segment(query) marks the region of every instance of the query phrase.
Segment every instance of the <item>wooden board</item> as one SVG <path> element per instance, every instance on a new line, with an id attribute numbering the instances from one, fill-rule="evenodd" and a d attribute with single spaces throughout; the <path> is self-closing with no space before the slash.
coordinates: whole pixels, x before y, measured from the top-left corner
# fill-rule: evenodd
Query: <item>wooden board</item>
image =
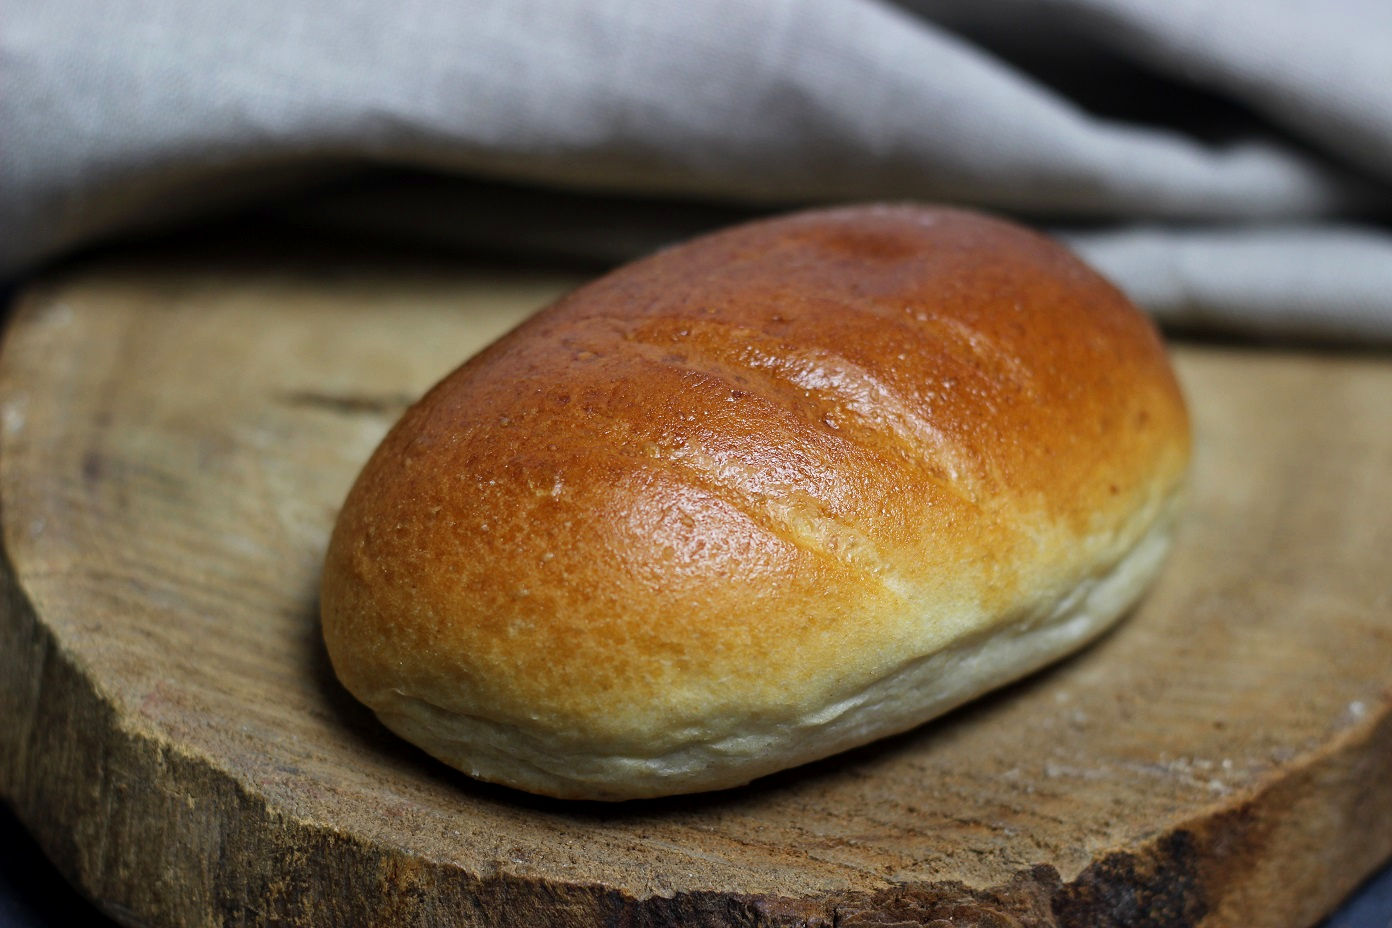
<path id="1" fill-rule="evenodd" d="M 409 260 L 282 253 L 274 257 L 154 256 L 73 269 L 24 296 L 0 357 L 0 480 L 5 554 L 0 659 L 0 788 L 62 870 L 126 924 L 678 925 L 1309 926 L 1392 850 L 1392 364 L 1387 357 L 1191 346 L 1177 352 L 1199 436 L 1190 512 L 1161 584 L 1122 628 L 1079 657 L 914 733 L 724 794 L 608 807 L 541 800 L 469 781 L 392 737 L 336 685 L 319 640 L 315 598 L 319 563 L 335 509 L 359 465 L 403 405 L 486 341 L 575 281 L 569 278 L 483 271 Z"/>

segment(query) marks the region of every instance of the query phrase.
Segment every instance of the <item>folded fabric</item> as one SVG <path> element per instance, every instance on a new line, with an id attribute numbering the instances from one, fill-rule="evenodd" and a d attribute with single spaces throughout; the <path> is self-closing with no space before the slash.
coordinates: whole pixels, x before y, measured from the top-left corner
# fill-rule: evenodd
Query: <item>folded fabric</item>
<path id="1" fill-rule="evenodd" d="M 0 31 L 0 271 L 14 275 L 88 241 L 259 201 L 292 214 L 447 242 L 483 243 L 493 250 L 547 248 L 620 257 L 738 212 L 855 199 L 930 199 L 999 210 L 1056 228 L 1162 318 L 1226 331 L 1392 341 L 1392 4 L 1370 2 L 1072 0 L 924 1 L 894 6 L 863 0 L 703 0 L 696 2 L 362 0 L 182 1 L 13 0 Z M 530 216 L 553 232 L 509 220 L 489 183 L 559 194 L 526 196 Z M 371 210 L 361 210 L 363 173 L 374 174 Z M 587 222 L 575 222 L 576 193 L 590 208 Z"/>

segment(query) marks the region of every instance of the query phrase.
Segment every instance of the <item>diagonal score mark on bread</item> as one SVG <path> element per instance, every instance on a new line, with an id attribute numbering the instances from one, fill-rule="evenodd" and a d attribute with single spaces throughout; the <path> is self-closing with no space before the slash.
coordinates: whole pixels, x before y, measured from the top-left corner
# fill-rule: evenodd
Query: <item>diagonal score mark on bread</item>
<path id="1" fill-rule="evenodd" d="M 959 448 L 925 413 L 913 408 L 914 404 L 930 408 L 935 396 L 903 397 L 868 369 L 840 353 L 820 346 L 805 348 L 751 329 L 704 320 L 648 320 L 627 338 L 638 343 L 640 354 L 679 366 L 697 376 L 709 376 L 729 382 L 732 394 L 739 398 L 752 393 L 799 413 L 811 424 L 834 430 L 852 428 L 869 432 L 883 432 L 925 452 L 910 462 L 949 491 L 975 503 L 978 493 L 971 470 Z M 683 333 L 680 352 L 674 354 L 669 344 L 661 344 L 654 329 L 659 327 Z"/>

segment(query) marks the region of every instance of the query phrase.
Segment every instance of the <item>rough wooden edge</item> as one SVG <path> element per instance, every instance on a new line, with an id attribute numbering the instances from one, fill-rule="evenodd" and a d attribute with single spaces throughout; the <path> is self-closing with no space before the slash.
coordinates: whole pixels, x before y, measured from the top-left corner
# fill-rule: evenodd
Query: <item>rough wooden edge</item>
<path id="1" fill-rule="evenodd" d="M 229 924 L 344 925 L 367 924 L 498 926 L 797 926 L 834 928 L 910 925 L 994 928 L 1188 928 L 1199 925 L 1309 925 L 1392 853 L 1392 778 L 1376 776 L 1392 759 L 1392 711 L 1367 720 L 1232 811 L 1156 836 L 1142 848 L 1111 853 L 1067 884 L 1049 865 L 1025 870 L 1004 886 L 981 890 L 954 883 L 902 885 L 874 893 L 838 893 L 814 900 L 704 892 L 638 899 L 602 885 L 541 884 L 509 873 L 474 874 L 434 861 L 405 859 L 320 823 L 295 820 L 251 794 L 216 765 L 127 724 L 36 616 L 6 555 L 0 552 L 0 710 L 9 722 L 0 729 L 0 789 L 62 873 L 113 917 L 127 925 L 216 925 Z M 1285 873 L 1300 841 L 1320 841 L 1329 851 L 1316 872 Z M 1303 888 L 1303 901 L 1284 913 L 1265 910 L 1268 900 L 1289 899 L 1292 880 Z M 367 884 L 380 891 L 338 894 L 335 886 Z"/>

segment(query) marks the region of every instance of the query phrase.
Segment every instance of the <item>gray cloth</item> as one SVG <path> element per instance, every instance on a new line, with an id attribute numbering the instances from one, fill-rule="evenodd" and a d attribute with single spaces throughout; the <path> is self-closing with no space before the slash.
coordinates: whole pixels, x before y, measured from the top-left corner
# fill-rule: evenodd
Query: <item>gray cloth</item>
<path id="1" fill-rule="evenodd" d="M 858 199 L 928 199 L 984 207 L 1056 228 L 1163 320 L 1239 332 L 1392 341 L 1392 4 L 1384 0 L 1171 0 L 929 0 L 896 6 L 864 0 L 511 0 L 489 3 L 464 0 L 8 0 L 0 27 L 0 270 L 13 275 L 81 244 L 132 229 L 204 216 L 254 199 L 300 221 L 343 223 L 432 240 L 526 249 L 542 238 L 549 249 L 619 258 L 743 211 Z M 546 231 L 509 219 L 508 202 L 519 197 Z"/>

